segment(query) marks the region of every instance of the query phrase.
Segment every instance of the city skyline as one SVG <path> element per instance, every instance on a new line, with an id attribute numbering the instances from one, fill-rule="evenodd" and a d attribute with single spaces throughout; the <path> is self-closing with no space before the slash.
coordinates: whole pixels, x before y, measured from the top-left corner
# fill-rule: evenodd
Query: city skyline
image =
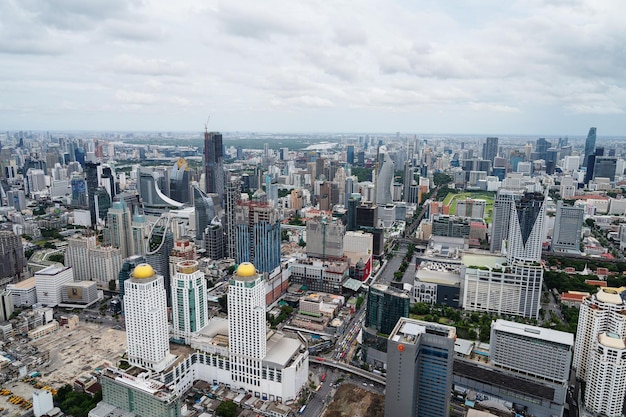
<path id="1" fill-rule="evenodd" d="M 0 9 L 6 23 L 0 30 L 2 110 L 0 118 L 1 129 L 68 130 L 128 130 L 199 131 L 210 114 L 209 129 L 221 131 L 306 132 L 417 132 L 510 134 L 583 135 L 590 126 L 599 126 L 603 137 L 622 134 L 626 126 L 622 117 L 626 104 L 619 49 L 626 36 L 619 17 L 626 8 L 619 0 L 566 2 L 547 1 L 494 3 L 482 1 L 469 5 L 458 2 L 440 4 L 366 1 L 357 8 L 351 3 L 311 4 L 279 1 L 261 4 L 245 1 L 222 3 L 191 1 L 183 5 L 160 1 L 142 2 L 66 2 L 53 8 L 44 2 L 5 2 Z"/>

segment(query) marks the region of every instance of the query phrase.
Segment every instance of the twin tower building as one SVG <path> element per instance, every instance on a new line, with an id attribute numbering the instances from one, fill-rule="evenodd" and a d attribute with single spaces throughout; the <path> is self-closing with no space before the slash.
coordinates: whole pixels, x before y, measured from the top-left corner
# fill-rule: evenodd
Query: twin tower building
<path id="1" fill-rule="evenodd" d="M 146 370 L 150 378 L 163 382 L 177 395 L 181 395 L 198 380 L 224 384 L 234 389 L 242 389 L 259 398 L 280 401 L 294 400 L 308 379 L 308 352 L 300 340 L 288 337 L 279 332 L 268 330 L 266 322 L 265 283 L 262 276 L 251 263 L 241 263 L 229 281 L 228 300 L 228 319 L 214 318 L 209 320 L 206 295 L 207 291 L 205 277 L 195 260 L 178 262 L 171 284 L 172 315 L 171 334 L 167 316 L 166 293 L 162 276 L 158 275 L 149 264 L 136 265 L 131 277 L 124 284 L 124 301 L 127 338 L 127 354 L 129 364 Z M 191 353 L 177 357 L 170 352 L 170 339 L 192 347 Z M 104 401 L 109 402 L 104 391 Z"/>

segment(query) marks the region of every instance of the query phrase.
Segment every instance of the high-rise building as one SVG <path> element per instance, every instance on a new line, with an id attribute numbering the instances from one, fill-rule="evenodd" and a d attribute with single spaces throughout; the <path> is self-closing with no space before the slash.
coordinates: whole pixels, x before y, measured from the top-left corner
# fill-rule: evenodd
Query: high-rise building
<path id="1" fill-rule="evenodd" d="M 100 288 L 108 288 L 110 280 L 117 281 L 122 265 L 122 259 L 120 249 L 114 248 L 110 246 L 97 246 L 89 250 L 89 259 L 91 266 L 90 280 L 95 281 Z"/>
<path id="2" fill-rule="evenodd" d="M 154 267 L 158 274 L 162 276 L 163 282 L 166 292 L 167 305 L 170 306 L 171 304 L 168 293 L 171 287 L 170 282 L 170 275 L 169 258 L 174 246 L 174 239 L 171 227 L 171 219 L 169 214 L 163 214 L 152 227 L 148 238 L 145 255 L 147 262 Z"/>
<path id="3" fill-rule="evenodd" d="M 97 239 L 95 235 L 89 236 L 74 236 L 67 239 L 68 244 L 65 255 L 65 265 L 73 267 L 74 279 L 77 281 L 85 281 L 92 280 L 91 260 L 90 251 L 97 247 Z"/>
<path id="4" fill-rule="evenodd" d="M 167 368 L 172 362 L 173 357 L 170 353 L 165 289 L 163 283 L 163 276 L 157 274 L 149 264 L 142 264 L 135 267 L 130 279 L 125 281 L 125 288 L 124 305 L 127 340 L 127 351 L 129 363 L 142 368 L 160 372 Z"/>
<path id="5" fill-rule="evenodd" d="M 231 177 L 226 185 L 225 204 L 225 213 L 226 249 L 225 254 L 228 258 L 235 259 L 237 255 L 237 235 L 236 212 L 237 203 L 240 199 L 241 195 L 241 182 L 239 177 Z"/>
<path id="6" fill-rule="evenodd" d="M 626 317 L 623 313 L 626 309 L 626 304 L 624 300 L 625 288 L 614 288 L 606 287 L 600 288 L 597 293 L 584 299 L 580 308 L 574 353 L 573 367 L 576 371 L 577 378 L 586 382 L 584 405 L 587 410 L 597 415 L 620 417 L 624 404 L 624 397 L 626 393 L 626 347 L 624 340 L 626 336 Z"/>
<path id="7" fill-rule="evenodd" d="M 374 284 L 368 289 L 367 306 L 365 320 L 365 326 L 374 329 L 379 333 L 389 335 L 394 328 L 398 320 L 402 317 L 409 317 L 410 297 L 408 293 L 390 286 L 382 284 Z"/>
<path id="8" fill-rule="evenodd" d="M 216 215 L 214 203 L 212 198 L 208 196 L 197 187 L 193 187 L 195 217 L 195 237 L 198 242 L 202 242 L 204 231 Z"/>
<path id="9" fill-rule="evenodd" d="M 134 247 L 132 252 L 138 255 L 145 255 L 146 251 L 147 241 L 150 231 L 150 224 L 146 220 L 145 215 L 140 214 L 137 212 L 135 212 L 132 219 L 132 229 L 133 241 Z"/>
<path id="10" fill-rule="evenodd" d="M 387 379 L 385 399 L 385 417 L 405 416 L 410 417 L 446 417 L 450 415 L 450 393 L 452 389 L 454 350 L 457 329 L 453 327 L 401 317 L 389 336 L 387 351 Z"/>
<path id="11" fill-rule="evenodd" d="M 26 198 L 25 194 L 23 190 L 9 190 L 6 194 L 8 206 L 14 207 L 13 208 L 18 211 L 26 210 Z M 3 192 L 3 188 L 0 192 Z"/>
<path id="12" fill-rule="evenodd" d="M 190 203 L 189 182 L 189 173 L 187 161 L 183 158 L 179 158 L 173 165 L 170 175 L 170 198 L 181 203 Z"/>
<path id="13" fill-rule="evenodd" d="M 145 263 L 145 258 L 140 255 L 134 255 L 124 260 L 122 267 L 118 275 L 118 281 L 119 295 L 120 299 L 124 299 L 125 284 L 124 286 L 125 281 L 131 278 L 132 271 L 139 265 Z"/>
<path id="14" fill-rule="evenodd" d="M 85 180 L 82 177 L 82 175 L 76 173 L 72 175 L 71 184 L 71 204 L 76 207 L 83 208 L 89 207 L 88 202 L 87 188 Z"/>
<path id="15" fill-rule="evenodd" d="M 105 241 L 115 248 L 119 248 L 123 260 L 135 254 L 134 250 L 135 248 L 131 224 L 131 214 L 129 209 L 124 200 L 112 203 L 114 204 L 107 214 L 107 226 L 105 230 Z"/>
<path id="16" fill-rule="evenodd" d="M 354 164 L 355 151 L 354 146 L 355 145 L 348 145 L 346 149 L 346 162 L 351 165 Z"/>
<path id="17" fill-rule="evenodd" d="M 191 336 L 196 334 L 208 324 L 207 287 L 203 272 L 198 269 L 198 262 L 193 260 L 179 262 L 175 267 L 175 273 L 172 279 L 173 283 L 172 288 L 172 324 L 174 336 L 188 343 Z"/>
<path id="18" fill-rule="evenodd" d="M 376 175 L 376 191 L 375 200 L 376 204 L 380 206 L 385 204 L 389 204 L 393 202 L 391 191 L 395 170 L 393 161 L 388 153 L 382 153 L 383 160 L 382 165 Z"/>
<path id="19" fill-rule="evenodd" d="M 522 194 L 518 191 L 508 190 L 500 188 L 493 203 L 493 213 L 491 225 L 491 241 L 490 250 L 491 252 L 500 253 L 504 247 L 503 242 L 509 238 L 509 225 L 511 217 L 511 210 L 515 205 L 515 201 L 521 198 Z"/>
<path id="20" fill-rule="evenodd" d="M 491 330 L 489 359 L 494 366 L 531 377 L 552 382 L 561 385 L 568 385 L 574 340 L 573 334 L 499 319 L 492 323 Z"/>
<path id="21" fill-rule="evenodd" d="M 493 162 L 498 153 L 498 137 L 487 137 L 482 149 L 482 156 L 483 160 L 487 160 Z"/>
<path id="22" fill-rule="evenodd" d="M 540 193 L 536 192 L 534 193 L 525 193 L 520 200 L 515 201 L 515 206 L 510 215 L 510 223 L 508 237 L 507 255 L 510 264 L 515 261 L 530 262 L 539 262 L 541 258 L 542 244 L 546 212 L 545 201 L 545 196 Z"/>
<path id="23" fill-rule="evenodd" d="M 251 391 L 258 390 L 261 385 L 263 362 L 267 352 L 266 338 L 265 289 L 263 281 L 263 275 L 258 273 L 251 263 L 245 262 L 240 264 L 229 283 L 228 309 L 229 313 L 229 345 L 232 380 L 238 385 L 246 387 Z"/>
<path id="24" fill-rule="evenodd" d="M 21 238 L 11 231 L 5 230 L 0 230 L 0 285 L 4 285 L 19 281 L 20 281 L 26 265 L 26 260 L 24 254 Z"/>
<path id="25" fill-rule="evenodd" d="M 306 225 L 307 241 L 306 251 L 308 256 L 321 259 L 334 258 L 340 258 L 344 256 L 343 245 L 343 240 L 345 232 L 345 226 L 335 218 L 319 217 L 307 221 Z"/>
<path id="26" fill-rule="evenodd" d="M 600 178 L 608 178 L 610 182 L 615 180 L 616 171 L 617 167 L 617 157 L 601 156 L 596 156 L 594 163 L 593 175 L 593 179 Z"/>
<path id="27" fill-rule="evenodd" d="M 52 265 L 40 270 L 35 273 L 35 283 L 38 303 L 44 304 L 49 307 L 55 307 L 62 302 L 62 285 L 73 282 L 73 272 L 72 267 L 60 267 Z"/>
<path id="28" fill-rule="evenodd" d="M 565 206 L 562 200 L 558 200 L 557 205 L 556 217 L 551 246 L 552 251 L 556 252 L 567 253 L 580 254 L 580 244 L 582 231 L 582 227 L 584 215 L 584 209 L 581 207 L 569 206 Z"/>
<path id="29" fill-rule="evenodd" d="M 223 259 L 225 256 L 225 238 L 224 229 L 220 221 L 215 217 L 206 228 L 203 235 L 203 246 L 205 250 L 205 255 L 212 259 Z"/>
<path id="30" fill-rule="evenodd" d="M 86 162 L 88 163 L 84 163 L 85 167 L 88 202 L 89 209 L 91 218 L 91 223 L 92 227 L 95 227 L 97 218 L 96 211 L 96 202 L 95 198 L 96 190 L 99 185 L 99 176 L 98 172 L 100 164 L 98 163 Z"/>
<path id="31" fill-rule="evenodd" d="M 205 131 L 204 138 L 204 156 L 205 178 L 205 189 L 206 193 L 213 193 L 218 195 L 218 198 L 223 198 L 225 182 L 225 178 L 223 166 L 223 158 L 222 135 L 217 132 L 211 132 Z"/>
<path id="32" fill-rule="evenodd" d="M 595 150 L 596 142 L 596 128 L 592 126 L 589 130 L 588 135 L 586 139 L 585 144 L 584 154 L 582 166 L 587 167 L 588 165 L 588 160 L 589 156 L 594 154 Z"/>
<path id="33" fill-rule="evenodd" d="M 260 202 L 247 202 L 241 201 L 237 203 L 236 211 L 237 239 L 237 262 L 253 262 L 260 272 L 270 272 L 280 266 L 280 218 L 278 210 L 266 203 Z"/>

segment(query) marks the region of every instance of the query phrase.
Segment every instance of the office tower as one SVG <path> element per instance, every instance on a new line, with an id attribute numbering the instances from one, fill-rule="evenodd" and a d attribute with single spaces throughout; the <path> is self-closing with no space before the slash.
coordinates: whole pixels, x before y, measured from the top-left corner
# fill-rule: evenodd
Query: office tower
<path id="1" fill-rule="evenodd" d="M 72 177 L 71 182 L 71 204 L 76 207 L 83 208 L 89 208 L 88 202 L 87 187 L 85 181 L 80 174 L 75 173 Z"/>
<path id="2" fill-rule="evenodd" d="M 131 278 L 132 271 L 139 265 L 145 263 L 145 258 L 140 255 L 133 255 L 124 260 L 122 267 L 118 275 L 118 279 L 119 297 L 123 300 L 125 293 L 125 287 L 124 283 Z"/>
<path id="3" fill-rule="evenodd" d="M 117 368 L 107 367 L 101 371 L 99 381 L 102 387 L 102 400 L 91 413 L 100 416 L 143 416 L 176 417 L 180 415 L 181 403 L 180 397 L 172 391 L 171 387 L 155 379 L 134 377 Z"/>
<path id="4" fill-rule="evenodd" d="M 539 262 L 541 259 L 541 252 L 546 212 L 545 201 L 545 196 L 539 192 L 531 193 L 526 192 L 520 199 L 515 202 L 515 206 L 510 215 L 510 223 L 508 235 L 508 239 L 507 256 L 510 264 L 515 261 L 530 262 Z"/>
<path id="5" fill-rule="evenodd" d="M 357 207 L 360 201 L 360 196 L 351 195 L 348 201 L 347 208 L 347 212 L 346 231 L 357 231 Z"/>
<path id="6" fill-rule="evenodd" d="M 237 262 L 253 262 L 260 272 L 270 272 L 280 266 L 280 218 L 278 210 L 263 202 L 257 202 L 239 201 L 236 206 L 237 246 Z"/>
<path id="7" fill-rule="evenodd" d="M 237 255 L 237 238 L 236 211 L 237 203 L 240 199 L 241 193 L 241 182 L 240 178 L 231 176 L 226 186 L 225 205 L 225 210 L 226 252 L 226 256 L 231 259 L 235 259 Z"/>
<path id="8" fill-rule="evenodd" d="M 107 192 L 111 201 L 113 200 L 117 193 L 116 190 L 115 174 L 113 172 L 110 166 L 106 165 L 102 165 L 102 172 L 100 178 L 100 184 Z"/>
<path id="9" fill-rule="evenodd" d="M 144 212 L 147 214 L 159 215 L 169 211 L 171 209 L 181 208 L 184 204 L 174 200 L 167 196 L 167 191 L 163 189 L 166 188 L 162 186 L 166 184 L 169 186 L 169 182 L 165 181 L 164 176 L 164 172 L 155 171 L 144 168 L 140 168 L 138 174 L 138 188 L 140 196 L 144 206 Z"/>
<path id="10" fill-rule="evenodd" d="M 88 200 L 88 205 L 90 213 L 91 219 L 91 223 L 92 227 L 95 227 L 97 223 L 96 206 L 95 194 L 99 184 L 98 171 L 100 164 L 98 163 L 86 162 L 88 163 L 84 163 L 86 175 L 87 194 Z"/>
<path id="11" fill-rule="evenodd" d="M 387 350 L 387 375 L 392 377 L 387 378 L 385 398 L 385 417 L 405 416 L 410 417 L 446 417 L 450 415 L 450 393 L 452 389 L 454 346 L 457 330 L 453 327 L 401 317 L 389 336 Z"/>
<path id="12" fill-rule="evenodd" d="M 175 273 L 172 278 L 173 283 L 171 296 L 173 301 L 172 310 L 172 324 L 174 337 L 188 343 L 191 336 L 197 335 L 199 331 L 207 325 L 208 321 L 207 287 L 203 272 L 198 269 L 198 262 L 194 260 L 181 261 L 175 265 Z"/>
<path id="13" fill-rule="evenodd" d="M 494 158 L 498 155 L 498 137 L 487 137 L 482 149 L 482 156 L 483 160 L 494 162 Z"/>
<path id="14" fill-rule="evenodd" d="M 147 241 L 150 231 L 150 226 L 146 219 L 145 215 L 140 214 L 137 212 L 135 212 L 132 219 L 132 227 L 133 243 L 134 247 L 132 253 L 139 255 L 145 255 L 146 251 L 146 245 Z"/>
<path id="15" fill-rule="evenodd" d="M 221 223 L 216 216 L 206 228 L 203 235 L 203 246 L 205 250 L 205 255 L 210 258 L 216 260 L 225 258 L 225 238 L 224 229 Z"/>
<path id="16" fill-rule="evenodd" d="M 110 280 L 117 280 L 119 272 L 122 266 L 122 258 L 120 249 L 114 248 L 110 246 L 98 246 L 89 250 L 89 259 L 91 268 L 91 272 L 89 280 L 95 281 L 100 288 L 108 288 Z"/>
<path id="17" fill-rule="evenodd" d="M 95 193 L 93 196 L 95 213 L 96 215 L 96 221 L 105 220 L 107 217 L 108 211 L 111 207 L 111 198 L 107 190 L 103 187 L 99 187 L 95 189 Z M 95 228 L 96 224 L 93 225 Z"/>
<path id="18" fill-rule="evenodd" d="M 261 384 L 261 374 L 263 362 L 267 352 L 266 338 L 265 289 L 263 281 L 263 274 L 258 273 L 253 265 L 247 261 L 240 264 L 235 273 L 229 281 L 228 296 L 229 326 L 229 344 L 231 371 L 233 382 L 250 390 L 258 390 Z"/>
<path id="19" fill-rule="evenodd" d="M 62 285 L 73 282 L 73 272 L 72 267 L 60 267 L 51 265 L 36 272 L 35 275 L 35 284 L 38 304 L 39 303 L 43 304 L 49 307 L 55 307 L 62 302 Z"/>
<path id="20" fill-rule="evenodd" d="M 377 205 L 389 204 L 393 202 L 391 191 L 395 169 L 393 161 L 387 152 L 382 154 L 383 160 L 382 164 L 376 176 L 376 192 L 375 201 Z"/>
<path id="21" fill-rule="evenodd" d="M 38 194 L 46 190 L 46 178 L 44 170 L 30 168 L 26 174 L 26 187 L 29 195 L 32 199 Z"/>
<path id="22" fill-rule="evenodd" d="M 584 209 L 581 207 L 569 206 L 565 206 L 562 200 L 558 200 L 557 205 L 556 217 L 551 245 L 552 252 L 580 254 L 580 246 L 582 230 L 582 226 L 584 215 Z"/>
<path id="23" fill-rule="evenodd" d="M 169 350 L 169 341 L 166 296 L 166 291 L 164 287 L 163 276 L 157 274 L 149 264 L 139 264 L 134 270 L 130 279 L 125 281 L 124 309 L 126 326 L 128 362 L 132 365 L 158 372 L 162 371 L 172 363 L 172 357 Z"/>
<path id="24" fill-rule="evenodd" d="M 335 258 L 339 258 L 343 257 L 343 239 L 345 232 L 345 228 L 342 223 L 333 218 L 322 217 L 318 217 L 313 219 L 308 220 L 306 224 L 307 241 L 306 252 L 308 256 L 322 259 Z"/>
<path id="25" fill-rule="evenodd" d="M 107 226 L 105 230 L 105 241 L 115 248 L 120 249 L 122 259 L 125 259 L 132 255 L 137 254 L 134 252 L 135 246 L 133 240 L 133 236 L 131 224 L 131 214 L 129 209 L 124 200 L 118 202 L 114 202 L 112 207 L 107 214 Z"/>
<path id="26" fill-rule="evenodd" d="M 626 317 L 623 313 L 626 309 L 626 303 L 623 298 L 623 288 L 606 288 L 600 288 L 597 293 L 584 299 L 580 308 L 574 353 L 574 359 L 573 366 L 576 371 L 577 378 L 587 382 L 584 399 L 585 408 L 592 413 L 608 416 L 620 416 L 624 402 L 624 397 L 626 393 L 626 347 L 623 342 L 626 337 Z"/>
<path id="27" fill-rule="evenodd" d="M 588 165 L 588 160 L 589 156 L 594 154 L 595 149 L 596 145 L 596 128 L 592 126 L 589 130 L 585 143 L 583 162 L 582 166 L 587 167 Z"/>
<path id="28" fill-rule="evenodd" d="M 533 159 L 541 159 L 546 160 L 547 158 L 547 150 L 552 146 L 551 142 L 549 142 L 544 138 L 540 138 L 538 139 L 537 139 L 534 152 L 536 157 L 536 158 Z"/>
<path id="29" fill-rule="evenodd" d="M 206 193 L 212 193 L 217 194 L 219 198 L 223 197 L 224 191 L 225 179 L 223 165 L 222 135 L 217 132 L 211 132 L 205 131 L 204 138 L 204 156 L 205 178 L 205 189 Z"/>
<path id="30" fill-rule="evenodd" d="M 189 182 L 189 173 L 188 164 L 186 160 L 180 157 L 173 165 L 170 175 L 170 198 L 181 203 L 190 203 Z"/>
<path id="31" fill-rule="evenodd" d="M 169 258 L 174 246 L 174 239 L 171 227 L 171 219 L 168 214 L 164 214 L 159 218 L 150 231 L 146 247 L 145 257 L 148 263 L 153 266 L 155 270 L 162 278 L 166 293 L 167 305 L 171 306 L 171 301 L 168 294 L 171 288 L 170 281 L 170 277 Z"/>
<path id="32" fill-rule="evenodd" d="M 237 146 L 236 149 L 236 159 L 238 160 L 242 160 L 244 159 L 243 148 L 242 146 Z"/>
<path id="33" fill-rule="evenodd" d="M 325 158 L 318 157 L 315 161 L 315 170 L 314 175 L 311 176 L 315 178 L 316 179 L 320 180 L 324 180 L 328 178 L 323 177 L 324 173 L 325 163 L 326 162 Z"/>
<path id="34" fill-rule="evenodd" d="M 212 198 L 208 196 L 197 187 L 193 187 L 195 218 L 195 237 L 198 242 L 202 242 L 203 236 L 203 232 L 216 215 L 214 203 Z"/>
<path id="35" fill-rule="evenodd" d="M 355 145 L 348 145 L 346 151 L 346 162 L 351 165 L 354 164 L 355 151 L 354 146 Z"/>
<path id="36" fill-rule="evenodd" d="M 26 199 L 25 194 L 23 190 L 10 190 L 6 193 L 7 201 L 8 205 L 14 208 L 15 210 L 20 211 L 26 209 Z M 2 190 L 1 191 L 3 192 L 3 188 Z"/>
<path id="37" fill-rule="evenodd" d="M 593 172 L 593 179 L 600 178 L 607 178 L 611 182 L 615 180 L 616 171 L 617 165 L 617 158 L 613 157 L 606 156 L 597 156 L 596 154 L 595 158 Z"/>
<path id="38" fill-rule="evenodd" d="M 365 325 L 370 328 L 375 329 L 377 333 L 381 333 L 388 335 L 392 332 L 398 320 L 402 317 L 409 317 L 410 297 L 407 292 L 384 284 L 374 284 L 368 288 L 367 307 L 365 321 Z"/>
<path id="39" fill-rule="evenodd" d="M 561 385 L 568 385 L 574 340 L 573 334 L 510 321 L 498 319 L 492 323 L 491 330 L 489 358 L 493 365 L 503 369 L 530 377 L 552 382 Z"/>
<path id="40" fill-rule="evenodd" d="M 74 236 L 67 239 L 68 243 L 65 255 L 65 265 L 73 267 L 74 275 L 74 279 L 77 281 L 87 281 L 92 279 L 90 250 L 97 246 L 97 239 L 95 235 L 90 236 Z"/>

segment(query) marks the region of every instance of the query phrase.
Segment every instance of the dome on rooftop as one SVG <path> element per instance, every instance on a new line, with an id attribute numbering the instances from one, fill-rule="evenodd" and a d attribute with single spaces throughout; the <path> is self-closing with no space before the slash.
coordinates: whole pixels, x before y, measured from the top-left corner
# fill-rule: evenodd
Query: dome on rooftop
<path id="1" fill-rule="evenodd" d="M 148 264 L 144 263 L 145 264 L 140 264 L 136 266 L 132 274 L 132 277 L 137 279 L 141 279 L 150 278 L 154 276 L 155 272 L 152 266 Z"/>
<path id="2" fill-rule="evenodd" d="M 257 274 L 257 273 L 256 269 L 252 263 L 248 262 L 242 262 L 238 267 L 236 271 L 236 275 L 242 277 L 251 277 Z"/>

